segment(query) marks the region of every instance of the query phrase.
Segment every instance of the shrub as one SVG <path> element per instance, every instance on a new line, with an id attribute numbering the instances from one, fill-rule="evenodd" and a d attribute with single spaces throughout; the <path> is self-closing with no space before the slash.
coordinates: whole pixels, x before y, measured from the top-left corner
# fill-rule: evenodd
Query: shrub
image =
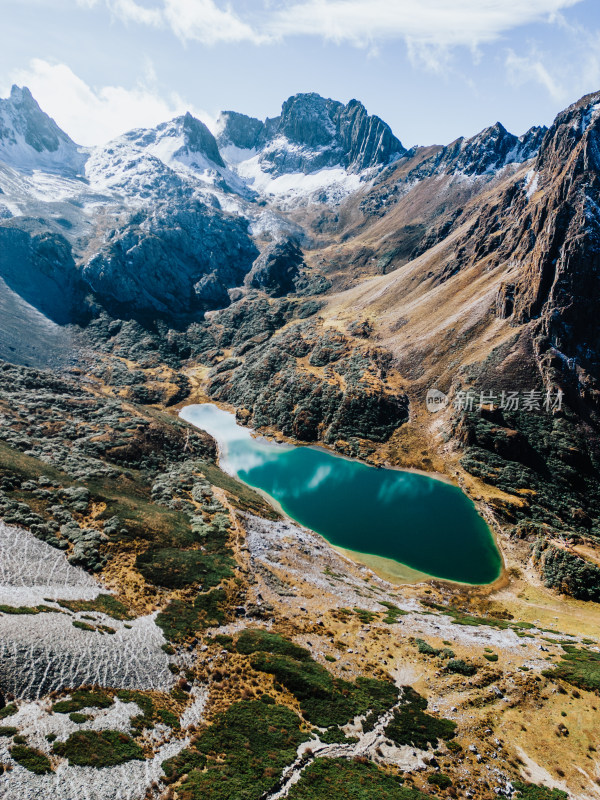
<path id="1" fill-rule="evenodd" d="M 123 732 L 110 730 L 98 731 L 85 730 L 72 733 L 65 742 L 54 743 L 53 750 L 56 754 L 67 758 L 70 764 L 81 766 L 105 767 L 113 766 L 133 760 L 144 760 L 142 749 L 132 738 Z"/>
<path id="2" fill-rule="evenodd" d="M 513 781 L 513 786 L 517 793 L 516 800 L 568 800 L 568 796 L 566 792 L 558 789 L 551 789 L 547 787 L 518 781 Z"/>
<path id="3" fill-rule="evenodd" d="M 372 762 L 359 760 L 319 758 L 307 767 L 302 773 L 299 781 L 290 788 L 288 795 L 289 800 L 329 800 L 329 798 L 350 798 L 354 800 L 427 800 L 428 796 L 415 789 L 402 786 L 401 779 L 385 772 Z"/>
<path id="4" fill-rule="evenodd" d="M 436 746 L 439 739 L 450 740 L 455 736 L 456 725 L 453 721 L 432 716 L 424 712 L 428 704 L 426 700 L 410 687 L 404 687 L 403 699 L 406 701 L 394 711 L 394 716 L 385 731 L 386 735 L 398 745 L 411 745 L 425 750 L 429 744 Z"/>
<path id="5" fill-rule="evenodd" d="M 39 775 L 46 774 L 52 771 L 52 766 L 47 756 L 39 750 L 28 747 L 22 744 L 17 744 L 10 749 L 10 755 L 16 762 L 28 770 Z"/>
<path id="6" fill-rule="evenodd" d="M 52 707 L 52 711 L 58 713 L 69 713 L 78 712 L 85 708 L 108 708 L 114 703 L 111 697 L 100 690 L 93 690 L 79 689 L 72 691 L 69 699 L 56 702 Z"/>
<path id="7" fill-rule="evenodd" d="M 429 655 L 438 656 L 441 650 L 435 648 L 424 640 L 419 638 L 415 639 L 415 640 L 419 653 Z"/>
<path id="8" fill-rule="evenodd" d="M 247 655 L 257 652 L 265 652 L 285 655 L 300 661 L 308 660 L 312 660 L 310 652 L 306 649 L 286 639 L 278 634 L 271 633 L 260 629 L 245 629 L 239 636 L 236 643 L 236 648 L 239 653 Z"/>
<path id="9" fill-rule="evenodd" d="M 309 737 L 301 729 L 301 720 L 294 712 L 282 706 L 254 700 L 235 703 L 217 717 L 211 726 L 201 734 L 191 747 L 162 764 L 169 781 L 174 781 L 186 775 L 178 789 L 178 796 L 183 800 L 231 800 L 235 798 L 257 800 L 274 788 L 282 769 L 294 761 L 298 745 Z"/>
<path id="10" fill-rule="evenodd" d="M 123 620 L 132 618 L 126 606 L 111 595 L 106 594 L 102 594 L 93 600 L 61 600 L 57 601 L 60 606 L 68 609 L 74 612 L 90 612 L 103 613 L 116 619 Z"/>
<path id="11" fill-rule="evenodd" d="M 4 708 L 0 709 L 0 720 L 4 719 L 16 713 L 18 709 L 15 704 L 12 703 L 5 706 Z"/>
<path id="12" fill-rule="evenodd" d="M 428 776 L 427 780 L 429 784 L 436 786 L 441 789 L 445 789 L 452 785 L 451 779 L 446 775 L 442 773 L 435 773 Z"/>
<path id="13" fill-rule="evenodd" d="M 551 669 L 545 670 L 542 674 L 550 678 L 563 680 L 579 688 L 591 691 L 600 691 L 600 653 L 583 648 L 579 649 L 571 645 L 563 644 L 563 652 L 560 663 Z"/>
<path id="14" fill-rule="evenodd" d="M 183 588 L 198 583 L 207 589 L 218 584 L 222 579 L 233 575 L 231 568 L 233 563 L 231 558 L 223 553 L 209 553 L 199 550 L 183 550 L 176 548 L 151 548 L 137 557 L 136 566 L 147 581 L 155 585 L 173 589 Z"/>
<path id="15" fill-rule="evenodd" d="M 162 629 L 165 636 L 169 641 L 176 642 L 182 641 L 203 629 L 220 625 L 225 622 L 225 615 L 224 606 L 226 602 L 226 593 L 221 589 L 216 589 L 204 594 L 197 594 L 193 601 L 189 600 L 174 599 L 157 616 L 156 623 Z"/>
<path id="16" fill-rule="evenodd" d="M 476 666 L 467 662 L 462 659 L 450 659 L 445 668 L 448 672 L 460 674 L 466 676 L 471 676 L 475 674 L 477 670 Z"/>

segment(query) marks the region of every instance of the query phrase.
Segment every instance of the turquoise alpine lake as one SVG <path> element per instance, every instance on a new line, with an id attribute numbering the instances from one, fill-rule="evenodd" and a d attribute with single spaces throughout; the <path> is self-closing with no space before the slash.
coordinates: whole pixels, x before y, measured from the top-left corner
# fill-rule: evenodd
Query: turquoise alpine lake
<path id="1" fill-rule="evenodd" d="M 179 414 L 183 419 L 214 436 L 219 446 L 221 468 L 274 499 L 288 516 L 321 535 L 333 546 L 358 553 L 388 559 L 430 576 L 446 580 L 476 585 L 491 583 L 500 576 L 502 563 L 490 530 L 470 499 L 457 486 L 420 473 L 375 467 L 334 454 L 320 447 L 283 444 L 252 435 L 251 430 L 237 424 L 234 415 L 211 404 L 185 406 Z"/>

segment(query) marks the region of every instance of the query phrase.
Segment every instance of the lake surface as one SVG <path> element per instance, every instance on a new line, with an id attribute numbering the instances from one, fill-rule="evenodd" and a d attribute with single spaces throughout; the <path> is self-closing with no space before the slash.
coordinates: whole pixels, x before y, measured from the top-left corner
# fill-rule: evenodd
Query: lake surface
<path id="1" fill-rule="evenodd" d="M 237 424 L 234 415 L 210 404 L 183 407 L 180 417 L 211 434 L 219 443 L 221 467 L 247 484 L 270 495 L 292 519 L 318 533 L 337 547 L 394 561 L 431 576 L 457 582 L 472 584 L 489 584 L 500 576 L 501 559 L 488 526 L 478 513 L 472 501 L 457 487 L 426 475 L 393 469 L 378 469 L 355 460 L 337 456 L 322 448 L 275 443 L 253 435 L 250 430 Z"/>

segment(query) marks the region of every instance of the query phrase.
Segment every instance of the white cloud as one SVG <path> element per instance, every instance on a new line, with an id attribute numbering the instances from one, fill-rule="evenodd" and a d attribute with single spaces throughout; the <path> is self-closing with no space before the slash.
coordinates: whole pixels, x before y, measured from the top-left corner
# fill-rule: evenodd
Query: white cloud
<path id="1" fill-rule="evenodd" d="M 232 3 L 225 4 L 220 0 L 155 0 L 153 5 L 143 4 L 137 0 L 76 0 L 83 8 L 104 4 L 117 17 L 123 20 L 170 28 L 182 41 L 195 40 L 208 45 L 246 41 L 259 44 L 297 35 L 313 36 L 338 43 L 344 42 L 373 49 L 380 42 L 405 39 L 413 58 L 437 69 L 445 60 L 444 51 L 457 46 L 466 46 L 474 50 L 480 45 L 494 41 L 516 27 L 542 21 L 555 21 L 560 11 L 583 1 L 581 0 L 455 0 L 451 3 L 446 0 L 285 0 L 278 3 L 254 3 L 254 10 L 243 18 Z"/>
<path id="2" fill-rule="evenodd" d="M 136 0 L 77 0 L 77 4 L 81 7 L 90 9 L 104 4 L 114 16 L 126 22 L 132 22 L 155 26 L 160 26 L 163 21 L 162 10 L 158 7 L 149 7 L 136 2 Z"/>
<path id="3" fill-rule="evenodd" d="M 130 88 L 119 86 L 90 87 L 65 64 L 52 64 L 40 59 L 33 59 L 28 69 L 16 71 L 11 76 L 13 82 L 28 86 L 43 110 L 51 116 L 77 143 L 85 145 L 101 144 L 128 130 L 138 127 L 149 127 L 189 111 L 209 123 L 211 119 L 204 112 L 192 109 L 177 93 L 163 97 L 151 85 L 143 84 Z M 148 75 L 152 74 L 151 64 L 145 69 Z"/>
<path id="4" fill-rule="evenodd" d="M 270 31 L 281 36 L 302 34 L 319 36 L 335 42 L 349 42 L 358 46 L 366 46 L 373 42 L 402 38 L 412 43 L 442 47 L 465 46 L 472 47 L 498 39 L 504 33 L 516 27 L 549 19 L 560 10 L 576 4 L 582 0 L 466 0 L 455 0 L 451 3 L 446 0 L 305 0 L 284 7 L 274 14 L 269 22 Z"/>
<path id="5" fill-rule="evenodd" d="M 542 58 L 534 47 L 529 54 L 525 56 L 518 56 L 513 50 L 509 50 L 506 57 L 506 63 L 509 79 L 513 85 L 518 86 L 531 81 L 541 84 L 555 100 L 561 101 L 565 99 L 565 90 L 550 73 L 548 69 L 544 64 Z"/>
<path id="6" fill-rule="evenodd" d="M 554 100 L 563 103 L 573 99 L 573 97 L 597 90 L 600 80 L 600 32 L 588 29 L 567 22 L 561 15 L 557 15 L 554 21 L 562 28 L 566 35 L 560 51 L 549 52 L 541 50 L 537 44 L 530 43 L 526 52 L 518 55 L 512 48 L 508 50 L 505 61 L 509 81 L 517 87 L 527 83 L 536 83 L 544 88 Z"/>
<path id="7" fill-rule="evenodd" d="M 194 40 L 207 45 L 213 45 L 220 42 L 229 43 L 248 41 L 258 44 L 267 40 L 268 36 L 260 33 L 236 13 L 230 5 L 220 6 L 213 0 L 163 0 L 157 5 L 143 5 L 135 0 L 77 0 L 78 5 L 85 8 L 93 8 L 103 4 L 113 16 L 125 22 L 133 22 L 158 27 L 170 28 L 173 33 L 184 42 Z"/>
<path id="8" fill-rule="evenodd" d="M 266 40 L 265 36 L 259 33 L 249 24 L 245 22 L 228 6 L 224 9 L 219 8 L 213 0 L 164 0 L 164 17 L 175 34 L 182 40 L 196 40 L 208 45 L 220 42 L 227 42 L 231 43 L 245 41 L 260 43 Z"/>

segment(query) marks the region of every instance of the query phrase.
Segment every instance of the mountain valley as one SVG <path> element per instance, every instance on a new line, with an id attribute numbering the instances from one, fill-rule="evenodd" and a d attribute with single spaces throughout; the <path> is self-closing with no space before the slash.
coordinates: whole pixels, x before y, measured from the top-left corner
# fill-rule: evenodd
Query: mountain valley
<path id="1" fill-rule="evenodd" d="M 289 97 L 277 118 L 262 120 L 225 110 L 212 131 L 191 113 L 92 148 L 80 147 L 43 112 L 27 88 L 15 87 L 0 103 L 0 760 L 0 794 L 8 798 L 73 798 L 301 800 L 331 796 L 409 800 L 437 797 L 579 800 L 600 797 L 598 694 L 600 690 L 600 458 L 600 92 L 583 98 L 558 115 L 553 124 L 515 137 L 498 122 L 470 139 L 409 149 L 356 99 L 345 104 L 309 93 Z M 503 561 L 502 575 L 489 585 L 459 584 L 396 569 L 366 552 L 341 551 L 288 517 L 263 494 L 226 472 L 214 438 L 179 417 L 182 407 L 208 401 L 234 413 L 238 423 L 280 442 L 321 447 L 370 464 L 426 473 L 462 488 L 490 528 Z"/>

